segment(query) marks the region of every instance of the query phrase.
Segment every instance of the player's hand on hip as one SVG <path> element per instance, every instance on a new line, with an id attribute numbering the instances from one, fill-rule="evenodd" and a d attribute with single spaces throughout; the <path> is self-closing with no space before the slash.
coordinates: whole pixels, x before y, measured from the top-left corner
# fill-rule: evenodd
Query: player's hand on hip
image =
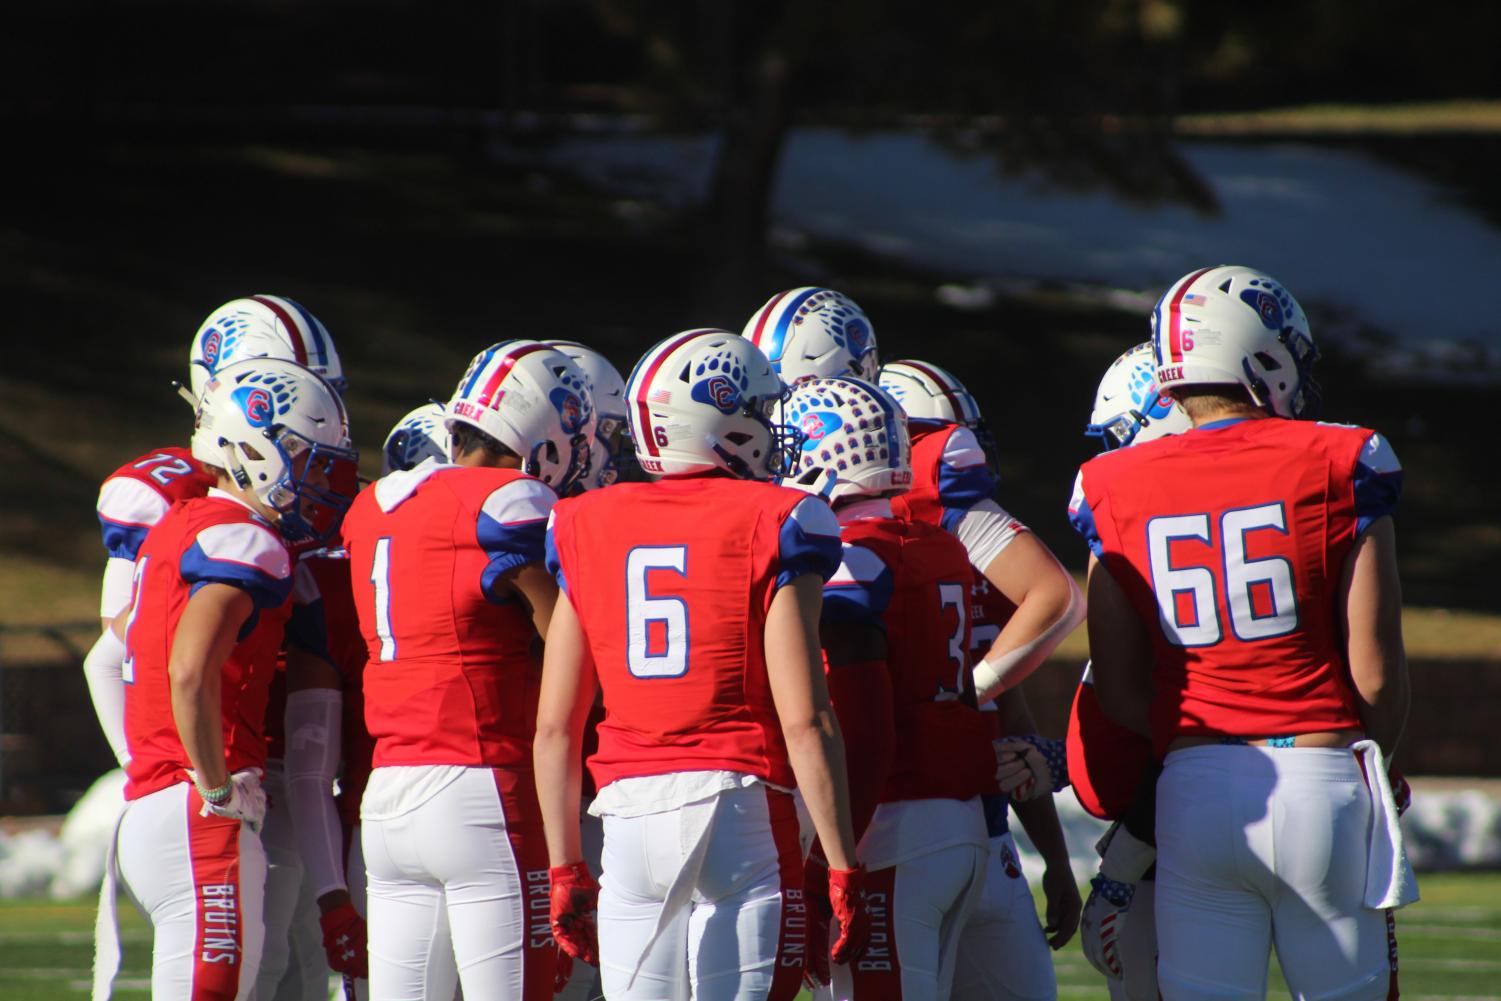
<path id="1" fill-rule="evenodd" d="M 1102 875 L 1098 875 L 1091 881 L 1092 891 L 1083 908 L 1080 925 L 1081 948 L 1090 964 L 1103 975 L 1114 980 L 1123 980 L 1123 968 L 1119 940 L 1128 915 L 1135 888 L 1132 884 L 1113 881 Z"/>
<path id="2" fill-rule="evenodd" d="M 205 817 L 214 816 L 236 819 L 248 824 L 253 831 L 259 832 L 267 811 L 267 796 L 260 783 L 260 769 L 246 769 L 230 775 L 228 795 L 216 802 L 212 802 L 209 797 L 214 791 L 198 787 L 203 804 L 200 814 Z M 193 780 L 197 786 L 196 775 Z"/>
<path id="3" fill-rule="evenodd" d="M 830 868 L 828 874 L 828 894 L 833 916 L 838 925 L 838 932 L 830 951 L 831 961 L 843 965 L 853 963 L 864 955 L 869 942 L 871 920 L 863 885 L 866 873 L 863 865 L 852 869 Z"/>
<path id="4" fill-rule="evenodd" d="M 1398 816 L 1402 816 L 1410 808 L 1412 801 L 1412 792 L 1410 784 L 1401 771 L 1394 765 L 1388 768 L 1388 779 Z"/>
<path id="5" fill-rule="evenodd" d="M 571 957 L 592 965 L 598 966 L 597 932 L 593 915 L 597 907 L 599 885 L 583 861 L 550 868 L 550 920 L 552 933 L 558 946 Z"/>
<path id="6" fill-rule="evenodd" d="M 1027 801 L 1052 793 L 1054 782 L 1052 772 L 1045 755 L 1031 743 L 1021 739 L 1010 738 L 994 741 L 997 764 L 996 778 L 1001 792 L 1018 801 Z"/>
<path id="7" fill-rule="evenodd" d="M 1071 939 L 1078 928 L 1083 904 L 1072 870 L 1066 863 L 1045 868 L 1042 882 L 1046 903 L 1046 924 L 1044 929 L 1049 946 L 1055 951 L 1060 949 Z"/>
<path id="8" fill-rule="evenodd" d="M 346 976 L 363 979 L 368 978 L 367 924 L 350 903 L 344 903 L 320 915 L 323 943 L 329 966 L 335 972 Z"/>

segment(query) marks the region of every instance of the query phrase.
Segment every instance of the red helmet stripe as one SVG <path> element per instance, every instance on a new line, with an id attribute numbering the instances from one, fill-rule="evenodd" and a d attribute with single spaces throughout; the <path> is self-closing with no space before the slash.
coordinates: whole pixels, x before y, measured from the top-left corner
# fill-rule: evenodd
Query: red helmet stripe
<path id="1" fill-rule="evenodd" d="M 755 327 L 750 338 L 753 344 L 760 348 L 767 323 L 777 307 L 793 290 L 777 293 L 763 308 L 757 319 Z"/>
<path id="2" fill-rule="evenodd" d="M 1168 316 L 1169 328 L 1169 346 L 1172 362 L 1183 362 L 1181 319 L 1180 305 L 1191 285 L 1200 277 L 1213 268 L 1206 267 L 1194 273 L 1182 282 L 1169 304 Z"/>
<path id="3" fill-rule="evenodd" d="M 660 454 L 652 434 L 648 430 L 650 426 L 650 412 L 646 397 L 657 374 L 667 357 L 689 341 L 703 334 L 704 330 L 695 330 L 687 333 L 663 348 L 653 360 L 638 385 L 636 402 L 639 422 L 648 452 L 654 457 Z"/>
<path id="4" fill-rule="evenodd" d="M 539 344 L 524 345 L 507 352 L 505 356 L 484 386 L 479 396 L 474 402 L 478 405 L 493 408 L 495 396 L 503 382 L 519 359 L 537 351 L 551 350 L 546 344 Z"/>
<path id="5" fill-rule="evenodd" d="M 269 308 L 287 329 L 296 362 L 304 367 L 308 366 L 308 354 L 301 329 L 286 309 L 272 297 L 260 295 L 254 295 L 249 298 Z"/>
<path id="6" fill-rule="evenodd" d="M 946 380 L 939 375 L 935 370 L 921 362 L 913 360 L 906 360 L 902 362 L 921 372 L 933 381 L 943 392 L 960 423 L 965 421 L 965 409 L 955 393 Z"/>

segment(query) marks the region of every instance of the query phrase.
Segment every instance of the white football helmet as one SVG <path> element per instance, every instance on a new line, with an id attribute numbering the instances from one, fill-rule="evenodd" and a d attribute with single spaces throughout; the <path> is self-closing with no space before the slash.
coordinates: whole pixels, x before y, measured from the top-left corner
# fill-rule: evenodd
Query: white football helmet
<path id="1" fill-rule="evenodd" d="M 200 397 L 205 383 L 223 366 L 249 357 L 268 357 L 297 362 L 327 380 L 341 394 L 347 390 L 338 353 L 325 327 L 313 314 L 291 299 L 268 295 L 256 295 L 227 302 L 212 312 L 196 332 L 190 351 L 190 385 L 194 398 Z"/>
<path id="2" fill-rule="evenodd" d="M 538 341 L 519 339 L 494 344 L 473 359 L 446 408 L 446 423 L 450 433 L 457 422 L 479 428 L 522 459 L 522 470 L 550 485 L 561 497 L 587 472 L 596 419 L 585 376 L 565 354 Z"/>
<path id="3" fill-rule="evenodd" d="M 790 386 L 802 378 L 853 376 L 875 382 L 879 365 L 876 339 L 870 322 L 856 302 L 838 291 L 816 287 L 802 287 L 775 294 L 749 319 L 742 333 L 765 354 L 784 383 Z"/>
<path id="4" fill-rule="evenodd" d="M 445 420 L 446 416 L 443 406 L 435 401 L 414 409 L 400 419 L 388 434 L 383 446 L 382 476 L 397 471 L 409 470 L 429 458 L 435 458 L 441 462 L 450 462 L 450 437 Z"/>
<path id="5" fill-rule="evenodd" d="M 252 357 L 223 367 L 204 385 L 191 444 L 193 457 L 203 463 L 226 470 L 240 488 L 253 492 L 259 502 L 279 515 L 278 528 L 290 540 L 324 540 L 331 536 L 352 499 L 358 456 L 350 444 L 346 411 L 336 390 L 317 374 L 291 361 Z"/>
<path id="6" fill-rule="evenodd" d="M 947 371 L 929 363 L 910 359 L 888 363 L 880 368 L 878 385 L 895 399 L 909 419 L 956 423 L 975 428 L 984 422 L 977 402 L 961 382 Z"/>
<path id="7" fill-rule="evenodd" d="M 849 378 L 816 378 L 804 380 L 792 387 L 782 410 L 788 421 L 803 433 L 794 476 L 800 480 L 816 470 L 828 470 L 837 474 L 829 500 L 861 496 L 882 496 L 911 488 L 910 442 L 902 410 L 889 395 L 871 383 Z"/>
<path id="8" fill-rule="evenodd" d="M 1159 389 L 1208 384 L 1236 384 L 1244 386 L 1256 403 L 1278 417 L 1297 418 L 1313 411 L 1320 394 L 1310 372 L 1319 355 L 1301 307 L 1277 280 L 1260 271 L 1242 266 L 1220 266 L 1197 270 L 1176 281 L 1156 303 L 1151 320 Z"/>
<path id="9" fill-rule="evenodd" d="M 1159 392 L 1155 379 L 1156 365 L 1154 348 L 1150 341 L 1134 346 L 1116 359 L 1107 370 L 1098 387 L 1090 422 L 1083 433 L 1100 440 L 1102 452 L 1190 430 L 1192 423 L 1171 398 Z"/>
<path id="10" fill-rule="evenodd" d="M 581 490 L 611 485 L 619 479 L 622 468 L 630 459 L 625 383 L 617 370 L 602 354 L 578 342 L 565 340 L 552 340 L 545 343 L 567 355 L 583 373 L 587 380 L 596 417 L 595 434 L 590 446 L 590 472 L 578 483 Z"/>
<path id="11" fill-rule="evenodd" d="M 637 461 L 646 473 L 669 475 L 724 469 L 738 477 L 765 480 L 792 471 L 799 437 L 795 429 L 771 423 L 771 416 L 786 390 L 767 358 L 749 340 L 720 329 L 695 329 L 675 334 L 650 349 L 635 366 L 627 386 L 628 415 Z"/>

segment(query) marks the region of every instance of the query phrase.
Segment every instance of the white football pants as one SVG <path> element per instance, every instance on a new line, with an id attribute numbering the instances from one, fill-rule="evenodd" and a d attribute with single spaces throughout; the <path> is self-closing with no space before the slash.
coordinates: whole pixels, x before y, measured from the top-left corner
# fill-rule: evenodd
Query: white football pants
<path id="1" fill-rule="evenodd" d="M 1011 833 L 991 838 L 984 887 L 960 934 L 952 993 L 953 1001 L 1044 1001 L 1058 997 L 1052 957 Z"/>
<path id="2" fill-rule="evenodd" d="M 242 1001 L 251 997 L 264 943 L 262 906 L 267 864 L 259 836 L 241 821 L 215 816 L 201 817 L 202 800 L 188 783 L 180 783 L 127 803 L 121 822 L 117 843 L 117 864 L 121 879 L 147 915 L 153 929 L 152 996 L 157 1001 Z"/>
<path id="3" fill-rule="evenodd" d="M 1166 1000 L 1265 998 L 1269 950 L 1274 947 L 1294 998 L 1327 1001 L 1386 998 L 1397 956 L 1390 914 L 1363 906 L 1372 805 L 1357 757 L 1352 750 L 1211 745 L 1170 752 L 1158 784 L 1156 905 L 1160 988 Z"/>
<path id="4" fill-rule="evenodd" d="M 617 1001 L 790 1001 L 800 987 L 806 947 L 807 915 L 802 893 L 802 857 L 797 810 L 792 796 L 757 784 L 720 793 L 716 800 L 638 817 L 605 816 L 599 920 L 601 974 L 605 996 Z M 704 828 L 705 809 L 714 814 Z"/>

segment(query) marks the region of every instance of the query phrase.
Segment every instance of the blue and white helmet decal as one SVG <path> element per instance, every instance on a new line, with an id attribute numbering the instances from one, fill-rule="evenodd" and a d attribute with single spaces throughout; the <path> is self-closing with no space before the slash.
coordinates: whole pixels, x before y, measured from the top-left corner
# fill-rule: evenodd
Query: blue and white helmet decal
<path id="1" fill-rule="evenodd" d="M 1085 435 L 1100 439 L 1102 450 L 1110 450 L 1188 430 L 1192 424 L 1168 396 L 1157 387 L 1155 353 L 1151 341 L 1134 346 L 1117 358 L 1107 370 L 1098 387 L 1089 425 L 1085 428 Z"/>
<path id="2" fill-rule="evenodd" d="M 450 460 L 450 437 L 446 426 L 444 408 L 440 403 L 432 402 L 414 409 L 400 419 L 393 427 L 383 445 L 383 475 L 395 471 L 410 470 L 430 457 L 442 463 Z"/>
<path id="3" fill-rule="evenodd" d="M 838 477 L 830 497 L 836 501 L 849 496 L 880 496 L 911 488 L 910 442 L 901 409 L 890 396 L 874 384 L 851 378 L 813 378 L 794 384 L 783 408 L 784 418 L 801 432 L 803 439 L 797 454 L 796 479 L 818 470 L 827 470 Z"/>

